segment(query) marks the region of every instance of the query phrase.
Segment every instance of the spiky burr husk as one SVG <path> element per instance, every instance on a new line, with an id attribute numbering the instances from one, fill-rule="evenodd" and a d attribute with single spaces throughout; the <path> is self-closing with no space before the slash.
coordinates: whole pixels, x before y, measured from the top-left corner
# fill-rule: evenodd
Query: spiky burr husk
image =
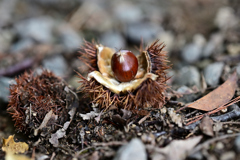
<path id="1" fill-rule="evenodd" d="M 17 84 L 10 84 L 10 91 L 9 106 L 8 111 L 12 116 L 12 117 L 15 122 L 15 126 L 18 131 L 23 131 L 28 132 L 39 127 L 43 120 L 46 114 L 51 110 L 52 110 L 54 114 L 58 116 L 58 120 L 53 123 L 62 124 L 67 120 L 68 116 L 68 110 L 67 108 L 68 100 L 71 96 L 66 91 L 66 83 L 60 78 L 56 76 L 51 72 L 44 69 L 41 74 L 37 75 L 32 72 L 26 72 L 17 78 L 15 78 Z M 52 129 L 54 130 L 54 126 Z"/>
<path id="2" fill-rule="evenodd" d="M 112 105 L 113 105 L 119 108 L 122 108 L 134 111 L 138 111 L 143 108 L 149 107 L 156 108 L 161 108 L 165 103 L 165 91 L 168 86 L 166 84 L 167 78 L 168 80 L 166 70 L 170 68 L 168 64 L 167 55 L 166 57 L 167 52 L 163 51 L 164 45 L 157 40 L 151 45 L 145 49 L 150 57 L 151 68 L 150 72 L 159 76 L 155 81 L 149 78 L 142 83 L 137 89 L 132 92 L 128 92 L 125 94 L 117 94 L 112 92 L 107 88 L 98 82 L 94 79 L 89 80 L 89 81 L 85 78 L 79 73 L 78 74 L 81 79 L 80 84 L 81 82 L 80 88 L 86 96 L 89 96 L 93 103 L 97 103 L 101 108 L 108 109 Z M 98 70 L 97 65 L 97 49 L 95 43 L 86 42 L 83 46 L 80 51 L 81 56 L 80 59 L 81 60 L 90 66 L 90 71 Z"/>

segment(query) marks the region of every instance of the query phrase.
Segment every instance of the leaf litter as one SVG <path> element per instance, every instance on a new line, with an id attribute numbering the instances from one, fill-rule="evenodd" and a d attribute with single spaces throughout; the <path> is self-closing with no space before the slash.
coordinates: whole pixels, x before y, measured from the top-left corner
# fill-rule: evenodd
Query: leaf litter
<path id="1" fill-rule="evenodd" d="M 238 80 L 237 76 L 237 72 L 235 71 L 228 79 L 227 81 L 211 92 L 205 96 L 198 100 L 192 103 L 187 105 L 186 107 L 192 108 L 204 111 L 210 111 L 217 108 L 218 107 L 223 105 L 230 101 L 234 95 L 237 85 L 237 80 Z"/>

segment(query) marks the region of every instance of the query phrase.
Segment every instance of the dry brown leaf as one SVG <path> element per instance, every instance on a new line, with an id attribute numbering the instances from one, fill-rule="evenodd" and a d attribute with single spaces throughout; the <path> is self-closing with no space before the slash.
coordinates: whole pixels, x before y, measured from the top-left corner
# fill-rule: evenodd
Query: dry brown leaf
<path id="1" fill-rule="evenodd" d="M 202 138 L 202 136 L 198 136 L 190 138 L 183 140 L 174 140 L 169 144 L 166 147 L 162 148 L 158 148 L 156 147 L 151 155 L 152 160 L 182 160 L 186 158 L 188 152 L 192 150 L 200 141 Z"/>
<path id="2" fill-rule="evenodd" d="M 187 107 L 205 111 L 210 111 L 226 103 L 230 100 L 231 100 L 235 92 L 235 91 L 237 84 L 237 78 L 238 80 L 237 73 L 235 72 L 228 78 L 229 79 L 220 86 L 205 96 L 196 101 L 192 103 L 185 107 Z"/>
<path id="3" fill-rule="evenodd" d="M 14 136 L 9 136 L 8 139 L 5 139 L 3 138 L 2 150 L 8 153 L 23 153 L 29 149 L 29 147 L 27 143 L 23 142 L 15 142 L 14 140 Z"/>

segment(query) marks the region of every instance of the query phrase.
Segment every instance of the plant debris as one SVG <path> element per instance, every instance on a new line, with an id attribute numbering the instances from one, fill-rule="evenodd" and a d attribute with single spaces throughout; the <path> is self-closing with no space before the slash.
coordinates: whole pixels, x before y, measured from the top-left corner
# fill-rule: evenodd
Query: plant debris
<path id="1" fill-rule="evenodd" d="M 11 154 L 23 153 L 27 151 L 28 151 L 29 147 L 27 143 L 23 142 L 15 142 L 14 139 L 14 135 L 13 137 L 12 135 L 7 138 L 9 139 L 5 139 L 3 138 L 2 150 L 6 152 L 13 153 Z"/>
<path id="2" fill-rule="evenodd" d="M 0 160 L 10 160 L 14 159 L 25 160 L 104 160 L 134 159 L 151 160 L 168 159 L 181 160 L 210 160 L 240 159 L 240 86 L 240 58 L 239 54 L 240 48 L 240 3 L 236 1 L 190 0 L 178 1 L 170 0 L 165 2 L 154 0 L 150 2 L 107 0 L 95 2 L 91 1 L 45 0 L 21 1 L 13 0 L 1 0 L 0 5 L 0 97 L 0 135 L 5 138 L 13 135 L 12 140 L 8 138 L 0 142 Z M 137 59 L 138 67 L 131 67 L 138 72 L 132 80 L 121 80 L 117 74 L 116 68 L 124 68 L 122 64 L 113 68 L 111 55 L 122 50 L 131 51 Z M 13 141 L 10 148 L 16 149 L 16 153 L 7 151 L 6 141 Z M 125 73 L 120 75 L 125 78 Z"/>
<path id="3" fill-rule="evenodd" d="M 208 94 L 200 99 L 192 103 L 187 105 L 186 107 L 192 108 L 205 111 L 210 111 L 217 108 L 218 107 L 223 105 L 230 101 L 234 95 L 236 89 L 237 83 L 237 79 L 238 81 L 236 70 L 228 79 L 227 81 L 213 91 Z"/>

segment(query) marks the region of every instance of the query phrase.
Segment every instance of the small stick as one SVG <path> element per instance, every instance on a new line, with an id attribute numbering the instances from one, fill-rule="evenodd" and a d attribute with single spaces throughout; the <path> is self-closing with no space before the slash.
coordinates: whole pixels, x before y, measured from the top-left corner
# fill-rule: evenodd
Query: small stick
<path id="1" fill-rule="evenodd" d="M 200 144 L 193 149 L 188 155 L 191 155 L 195 153 L 205 147 L 208 146 L 213 143 L 217 141 L 219 141 L 227 138 L 236 137 L 240 135 L 240 133 L 235 133 L 237 134 L 229 134 L 214 138 L 211 139 L 204 142 L 205 143 Z"/>
<path id="2" fill-rule="evenodd" d="M 229 106 L 240 101 L 240 96 L 239 96 L 234 99 L 215 109 L 202 115 L 200 115 L 187 119 L 187 121 L 191 121 L 186 124 L 187 125 L 191 124 L 197 121 L 202 119 L 204 116 L 208 115 L 208 116 L 217 112 L 228 107 Z"/>

